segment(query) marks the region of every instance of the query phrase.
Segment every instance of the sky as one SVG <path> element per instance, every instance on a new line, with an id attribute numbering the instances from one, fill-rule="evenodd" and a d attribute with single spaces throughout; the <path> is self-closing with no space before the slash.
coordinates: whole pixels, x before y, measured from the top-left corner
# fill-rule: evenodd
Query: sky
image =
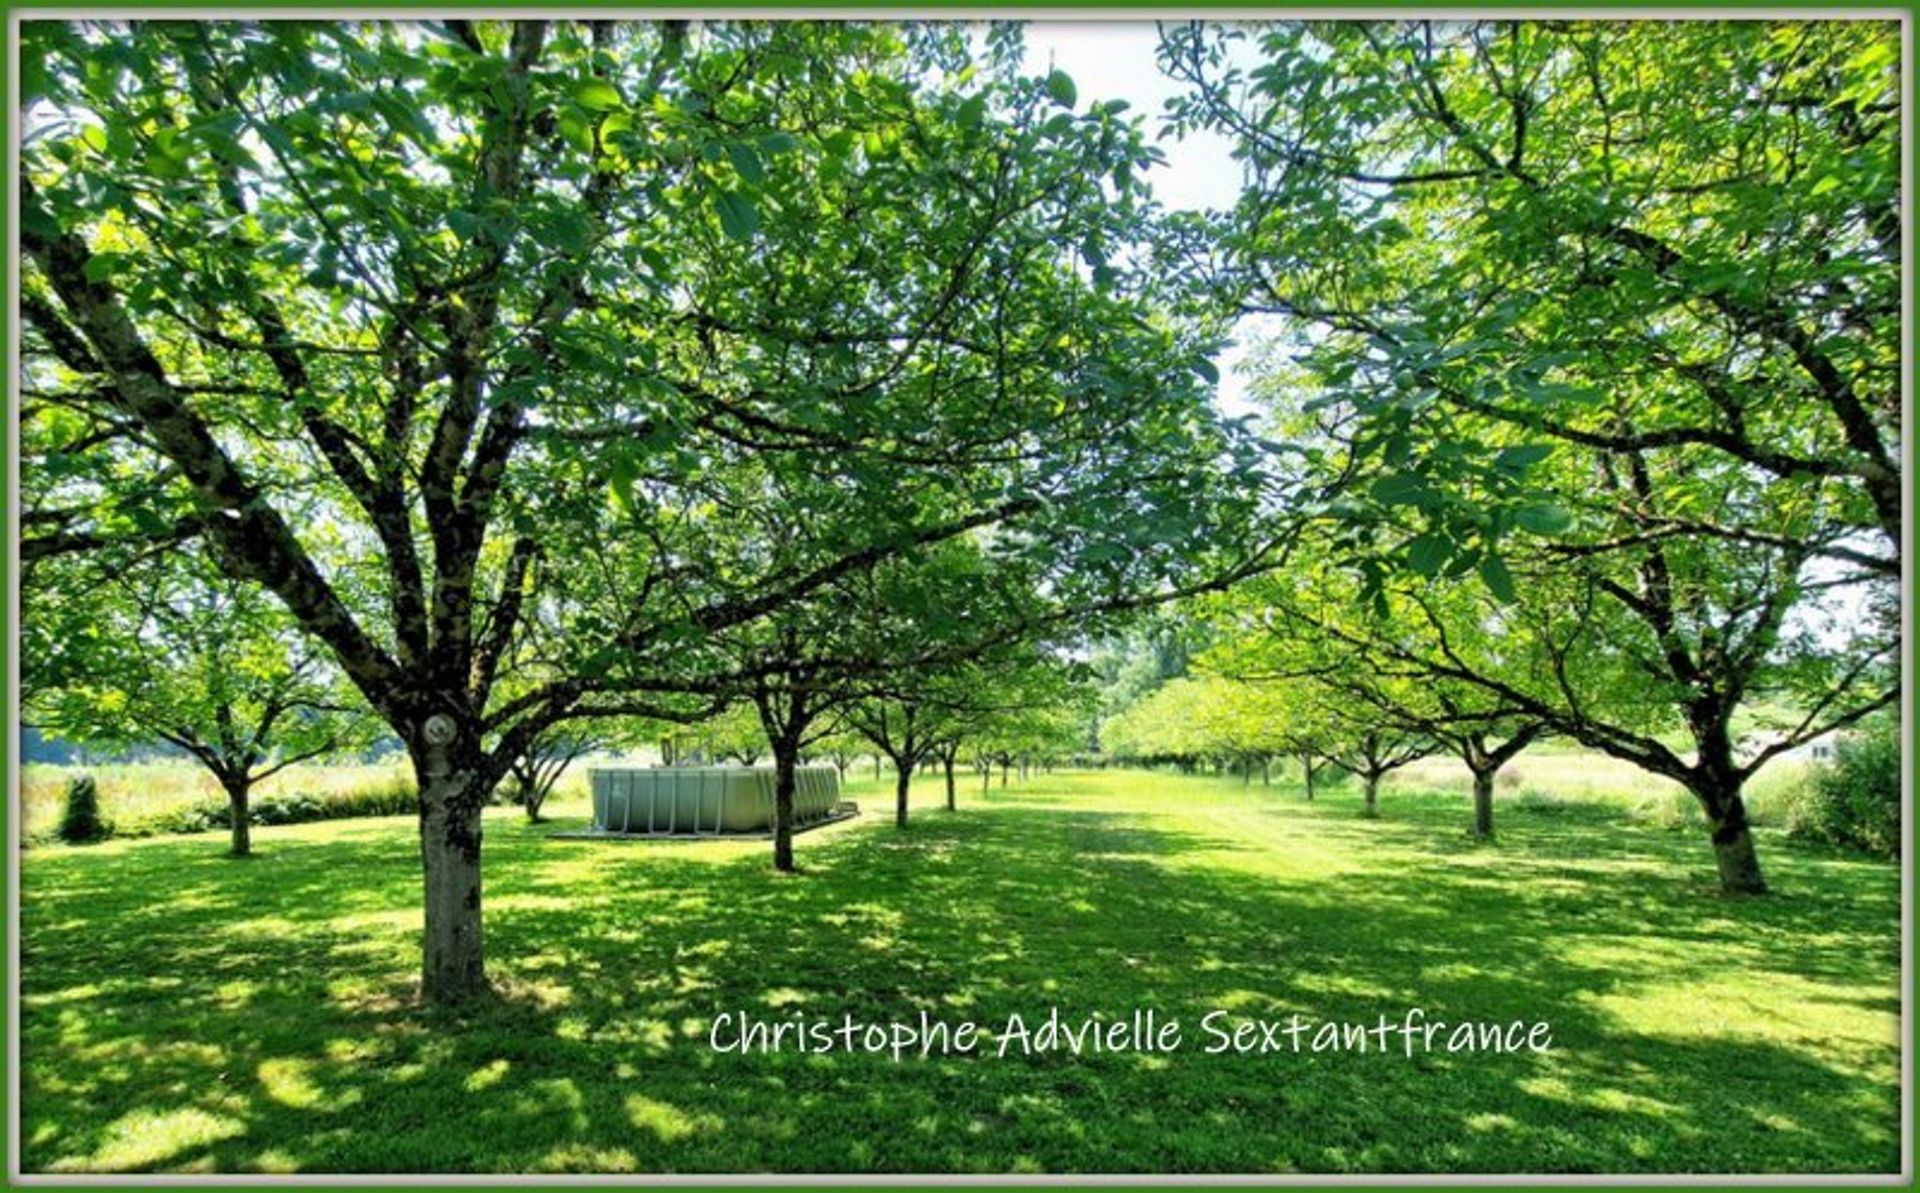
<path id="1" fill-rule="evenodd" d="M 1082 111 L 1093 100 L 1124 99 L 1132 105 L 1131 115 L 1144 115 L 1148 133 L 1168 159 L 1149 175 L 1157 199 L 1172 209 L 1225 208 L 1236 202 L 1241 183 L 1241 167 L 1230 155 L 1232 142 L 1213 133 L 1189 133 L 1183 140 L 1161 135 L 1166 104 L 1182 87 L 1161 73 L 1155 60 L 1158 37 L 1155 21 L 1144 20 L 1046 21 L 1030 23 L 1026 29 L 1026 69 L 1030 74 L 1060 69 L 1074 79 Z M 1222 377 L 1217 398 L 1220 408 L 1231 417 L 1251 413 L 1245 370 L 1252 325 L 1244 325 L 1238 341 L 1220 358 Z"/>
<path id="2" fill-rule="evenodd" d="M 1075 80 L 1083 108 L 1089 100 L 1121 98 L 1131 102 L 1134 114 L 1146 114 L 1150 135 L 1157 135 L 1166 103 L 1180 92 L 1180 85 L 1159 72 L 1156 61 L 1157 31 L 1153 20 L 1130 21 L 1038 21 L 1027 26 L 1027 69 L 1034 74 L 1060 68 Z M 1156 196 L 1170 208 L 1187 209 L 1230 206 L 1236 200 L 1241 180 L 1239 164 L 1230 158 L 1231 141 L 1216 134 L 1206 133 L 1156 141 L 1169 160 L 1152 175 Z"/>

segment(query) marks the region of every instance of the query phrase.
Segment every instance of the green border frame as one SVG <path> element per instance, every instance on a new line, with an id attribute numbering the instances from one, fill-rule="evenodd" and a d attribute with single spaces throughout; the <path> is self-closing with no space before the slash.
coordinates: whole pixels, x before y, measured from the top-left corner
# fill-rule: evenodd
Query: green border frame
<path id="1" fill-rule="evenodd" d="M 1688 19 L 1834 16 L 1899 19 L 1903 24 L 1904 218 L 1904 327 L 1908 351 L 1903 363 L 1903 564 L 1903 744 L 1904 782 L 1902 874 L 1903 968 L 1903 1087 L 1901 1105 L 1903 1173 L 1885 1180 L 1848 1182 L 1855 1187 L 1920 1187 L 1915 1161 L 1913 916 L 1915 831 L 1915 709 L 1914 572 L 1915 520 L 1914 435 L 1917 431 L 1914 364 L 1916 276 L 1915 173 L 1915 22 L 1920 0 L 1872 3 L 1819 0 L 1799 4 L 1663 3 L 1658 0 L 1608 0 L 1558 5 L 1520 0 L 1478 0 L 1422 4 L 1399 0 L 1325 0 L 1293 4 L 1232 0 L 1185 3 L 1173 0 L 924 0 L 914 3 L 783 0 L 695 0 L 685 3 L 610 3 L 600 0 L 521 0 L 511 3 L 475 4 L 395 3 L 389 0 L 358 4 L 265 0 L 240 5 L 227 0 L 198 5 L 167 0 L 115 0 L 93 6 L 69 0 L 29 3 L 0 0 L 6 22 L 4 54 L 0 54 L 0 95 L 5 97 L 5 129 L 9 154 L 17 136 L 14 76 L 15 20 L 94 16 L 104 7 L 117 16 L 146 11 L 158 16 L 320 15 L 330 9 L 345 15 L 409 17 L 433 10 L 612 12 L 624 14 L 705 12 L 721 15 L 841 18 L 898 16 L 956 20 L 1005 16 L 1011 19 L 1140 21 L 1188 14 L 1227 21 L 1242 11 L 1248 20 L 1270 15 L 1324 14 L 1329 17 L 1432 13 L 1532 16 L 1565 13 L 1597 18 Z M 1156 1181 L 1154 1173 L 1104 1181 L 1082 1177 L 1088 1184 L 1338 1188 L 1352 1192 L 1423 1187 L 1559 1190 L 1577 1186 L 1688 1190 L 1709 1187 L 1834 1185 L 1816 1176 L 1737 1177 L 1712 1174 L 1668 1184 L 1626 1176 L 1582 1175 L 1577 1184 L 1438 1175 L 1409 1182 L 1367 1184 L 1365 1177 L 1349 1180 L 1332 1175 L 1260 1178 L 1194 1175 Z M 0 806 L 0 827 L 11 851 L 18 796 L 14 773 L 18 727 L 11 717 L 18 654 L 13 595 L 14 524 L 18 461 L 13 452 L 16 377 L 8 363 L 6 435 L 0 442 L 7 543 L 0 555 L 0 649 L 9 721 L 0 735 L 0 764 L 8 776 L 6 802 Z M 6 1079 L 0 1086 L 0 1122 L 5 1126 L 5 1180 L 13 1188 L 16 1061 L 12 1051 L 16 1005 L 12 967 L 19 943 L 13 934 L 13 908 L 18 898 L 16 849 L 6 867 L 6 950 L 0 961 L 8 1029 L 0 1044 Z M 233 1189 L 263 1189 L 322 1184 L 324 1177 L 310 1178 L 228 1175 L 217 1181 L 155 1176 L 90 1183 L 83 1179 L 33 1187 L 96 1188 L 216 1186 Z M 364 1189 L 474 1188 L 496 1189 L 513 1182 L 589 1187 L 570 1178 L 475 1174 L 469 1184 L 460 1177 L 373 1177 L 341 1187 Z M 994 1178 L 980 1184 L 965 1178 L 952 1182 L 883 1177 L 837 1185 L 838 1175 L 798 1181 L 803 1174 L 783 1174 L 797 1179 L 787 1187 L 860 1189 L 938 1187 L 985 1189 L 1031 1188 L 1044 1182 Z M 17 280 L 17 216 L 10 187 L 0 203 L 6 233 L 5 302 L 0 304 L 0 326 L 11 357 L 14 288 Z M 728 1185 L 724 1174 L 707 1183 L 675 1186 L 707 1189 L 782 1187 L 779 1173 L 750 1185 Z M 618 1184 L 660 1187 L 673 1177 L 619 1179 Z"/>

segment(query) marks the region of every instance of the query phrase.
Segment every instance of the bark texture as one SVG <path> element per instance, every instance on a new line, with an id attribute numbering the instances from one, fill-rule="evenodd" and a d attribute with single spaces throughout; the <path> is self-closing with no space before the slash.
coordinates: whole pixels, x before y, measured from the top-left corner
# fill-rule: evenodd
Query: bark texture
<path id="1" fill-rule="evenodd" d="M 428 718 L 412 748 L 420 801 L 421 854 L 425 895 L 423 993 L 428 1000 L 441 1005 L 461 1003 L 479 995 L 486 989 L 481 888 L 482 813 L 488 789 L 471 733 L 463 734 L 450 716 L 437 714 Z"/>
<path id="2" fill-rule="evenodd" d="M 238 779 L 224 779 L 222 784 L 228 797 L 230 825 L 230 854 L 236 857 L 251 856 L 250 815 L 250 783 L 243 777 Z"/>

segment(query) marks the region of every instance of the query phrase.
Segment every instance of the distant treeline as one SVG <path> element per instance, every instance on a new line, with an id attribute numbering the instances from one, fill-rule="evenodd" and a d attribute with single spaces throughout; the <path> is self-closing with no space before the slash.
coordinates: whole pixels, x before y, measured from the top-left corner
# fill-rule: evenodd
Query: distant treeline
<path id="1" fill-rule="evenodd" d="M 164 742 L 146 743 L 123 748 L 106 748 L 65 740 L 24 724 L 19 727 L 20 756 L 22 764 L 61 765 L 107 765 L 171 761 L 192 761 L 184 750 Z M 389 735 L 378 739 L 365 751 L 343 757 L 340 761 L 378 763 L 404 747 L 397 737 Z"/>

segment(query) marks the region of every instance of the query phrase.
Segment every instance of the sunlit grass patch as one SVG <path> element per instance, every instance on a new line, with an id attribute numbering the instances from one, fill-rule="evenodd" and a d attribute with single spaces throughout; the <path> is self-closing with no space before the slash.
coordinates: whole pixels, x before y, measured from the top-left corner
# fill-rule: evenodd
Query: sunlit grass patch
<path id="1" fill-rule="evenodd" d="M 870 814 L 801 839 L 801 876 L 775 880 L 762 841 L 595 844 L 548 837 L 583 820 L 585 805 L 562 800 L 545 826 L 499 808 L 487 820 L 487 932 L 498 999 L 459 1016 L 422 1010 L 415 997 L 419 869 L 414 825 L 401 819 L 263 828 L 258 862 L 232 863 L 194 837 L 31 850 L 23 863 L 23 1140 L 30 1171 L 857 1171 L 912 1172 L 1887 1171 L 1898 1165 L 1898 873 L 1894 866 L 1762 840 L 1775 897 L 1720 900 L 1705 839 L 1629 821 L 1615 805 L 1574 819 L 1502 796 L 1496 845 L 1468 843 L 1462 794 L 1390 789 L 1378 821 L 1362 821 L 1350 786 L 1305 803 L 1297 786 L 1115 772 L 1041 775 L 944 812 L 938 781 L 925 785 L 906 834 L 892 828 L 883 781 L 849 785 Z M 1243 1019 L 1369 1020 L 1417 1006 L 1436 1019 L 1550 1020 L 1553 1050 L 1500 1056 L 1146 1055 L 909 1058 L 713 1052 L 707 1028 L 723 1012 L 890 1020 L 928 1013 L 996 1028 L 1015 1012 L 1033 1021 L 1056 1004 L 1069 1016 L 1152 1007 L 1189 1025 L 1216 1007 Z"/>

